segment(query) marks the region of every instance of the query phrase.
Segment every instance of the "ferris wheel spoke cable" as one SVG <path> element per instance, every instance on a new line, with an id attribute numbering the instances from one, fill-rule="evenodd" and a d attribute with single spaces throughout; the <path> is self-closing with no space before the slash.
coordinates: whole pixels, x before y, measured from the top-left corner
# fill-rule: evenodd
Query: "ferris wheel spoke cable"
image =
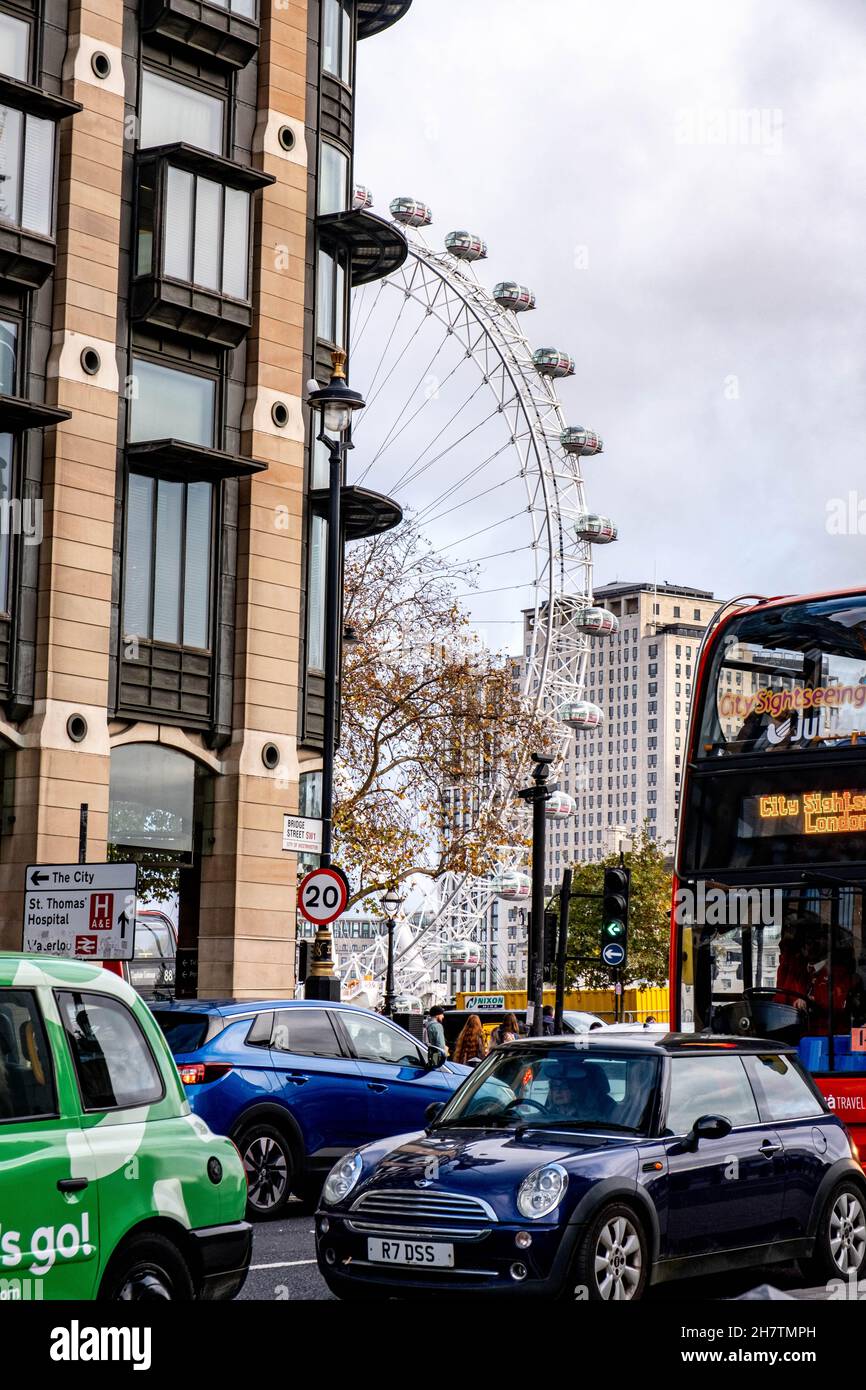
<path id="1" fill-rule="evenodd" d="M 481 463 L 474 467 L 472 473 L 458 479 L 413 515 L 412 525 L 424 518 L 426 513 L 451 497 L 462 488 L 468 484 L 503 453 L 512 447 L 510 441 L 506 441 L 484 459 Z M 522 467 L 515 477 L 523 476 L 524 471 Z"/>
<path id="2" fill-rule="evenodd" d="M 381 354 L 372 377 L 366 388 L 368 409 L 375 402 L 378 393 L 373 394 L 375 385 L 377 379 L 395 336 L 404 312 L 409 301 L 405 299 L 396 317 Z M 408 347 L 420 331 L 421 324 L 419 324 L 409 341 Z M 398 354 L 395 366 L 400 362 L 402 354 Z"/>
<path id="3" fill-rule="evenodd" d="M 374 314 L 386 283 L 383 279 L 379 284 L 378 290 L 367 316 L 356 332 L 353 332 L 351 340 L 351 349 L 354 351 L 358 346 L 370 321 Z"/>
<path id="4" fill-rule="evenodd" d="M 409 525 L 416 527 L 420 524 L 431 525 L 437 521 L 467 506 L 512 482 L 521 480 L 522 472 L 518 472 L 505 479 L 498 480 L 491 486 L 475 494 L 432 516 L 425 516 L 423 511 L 413 518 Z"/>
<path id="5" fill-rule="evenodd" d="M 429 405 L 430 401 L 437 398 L 436 394 L 426 397 L 398 431 L 397 427 L 411 402 L 416 391 L 412 391 L 391 427 L 382 444 L 373 456 L 365 473 L 378 461 L 385 452 L 415 421 L 423 410 Z M 445 346 L 446 339 L 442 341 L 421 376 L 426 378 L 435 362 Z M 463 362 L 457 362 L 437 388 L 439 394 L 459 369 Z"/>
<path id="6" fill-rule="evenodd" d="M 487 415 L 422 466 L 417 466 L 429 446 L 419 455 L 410 467 L 415 472 L 409 471 L 393 485 L 395 491 L 399 486 L 409 486 L 425 473 L 492 420 L 499 412 L 498 405 Z M 445 428 L 450 428 L 461 412 L 468 405 L 481 388 L 480 384 L 468 399 L 459 409 Z M 438 439 L 444 431 L 439 431 Z"/>
<path id="7" fill-rule="evenodd" d="M 458 539 L 437 547 L 439 553 L 443 552 L 465 543 L 519 518 L 526 513 L 526 508 L 522 508 L 516 512 L 496 520 L 488 525 Z"/>

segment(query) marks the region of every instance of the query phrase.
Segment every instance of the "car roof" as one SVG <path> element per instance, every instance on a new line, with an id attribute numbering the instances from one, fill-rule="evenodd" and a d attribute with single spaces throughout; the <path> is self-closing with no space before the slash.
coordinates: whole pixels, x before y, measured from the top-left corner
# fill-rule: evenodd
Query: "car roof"
<path id="1" fill-rule="evenodd" d="M 125 998 L 139 997 L 118 975 L 103 968 L 102 962 L 71 959 L 52 955 L 0 952 L 0 986 L 21 989 L 38 987 L 61 988 L 70 986 L 120 995 Z"/>
<path id="2" fill-rule="evenodd" d="M 224 998 L 172 1000 L 153 1000 L 151 1006 L 154 1010 L 201 1013 L 212 1013 L 226 1017 L 274 1010 L 301 1007 L 347 1010 L 369 1014 L 375 1017 L 383 1017 L 374 1011 L 355 1004 L 338 1001 L 297 999 L 240 999 L 226 997 Z"/>
<path id="3" fill-rule="evenodd" d="M 639 1024 L 633 1033 L 612 1033 L 602 1030 L 577 1036 L 568 1035 L 540 1038 L 524 1038 L 504 1045 L 506 1049 L 536 1048 L 542 1050 L 553 1048 L 598 1051 L 612 1051 L 637 1054 L 706 1055 L 735 1052 L 741 1055 L 762 1055 L 766 1053 L 796 1055 L 796 1048 L 773 1040 L 693 1033 L 670 1033 L 662 1034 L 647 1032 Z"/>

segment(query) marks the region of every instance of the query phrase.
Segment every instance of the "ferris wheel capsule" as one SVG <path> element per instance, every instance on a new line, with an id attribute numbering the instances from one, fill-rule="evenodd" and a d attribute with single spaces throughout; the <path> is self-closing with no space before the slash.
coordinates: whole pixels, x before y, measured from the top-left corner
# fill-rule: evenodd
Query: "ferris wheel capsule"
<path id="1" fill-rule="evenodd" d="M 483 239 L 465 230 L 449 232 L 445 238 L 446 249 L 456 258 L 468 261 L 476 261 L 487 257 L 487 246 Z"/>
<path id="2" fill-rule="evenodd" d="M 593 731 L 600 728 L 604 721 L 604 714 L 602 709 L 597 705 L 589 701 L 581 700 L 568 703 L 561 707 L 558 718 L 564 723 L 576 730 L 585 731 Z"/>
<path id="3" fill-rule="evenodd" d="M 496 877 L 494 881 L 494 893 L 499 897 L 507 901 L 523 901 L 529 898 L 531 893 L 531 882 L 528 875 L 517 872 L 507 872 Z"/>
<path id="4" fill-rule="evenodd" d="M 618 618 L 609 610 L 603 607 L 585 606 L 577 609 L 573 620 L 576 627 L 581 632 L 596 636 L 606 636 L 615 634 L 619 628 Z"/>
<path id="5" fill-rule="evenodd" d="M 352 210 L 363 210 L 373 206 L 373 199 L 372 194 L 367 186 L 360 184 L 355 184 L 353 190 L 351 205 Z"/>
<path id="6" fill-rule="evenodd" d="M 497 304 L 516 313 L 523 312 L 534 309 L 536 304 L 535 294 L 526 287 L 515 282 L 500 282 L 495 285 L 493 292 L 493 297 Z"/>
<path id="7" fill-rule="evenodd" d="M 545 804 L 545 815 L 549 818 L 555 820 L 565 820 L 574 814 L 576 807 L 575 798 L 561 790 L 552 794 Z"/>
<path id="8" fill-rule="evenodd" d="M 564 450 L 568 453 L 584 456 L 594 455 L 603 452 L 603 442 L 600 436 L 594 432 L 578 426 L 565 428 L 560 435 L 560 442 Z"/>
<path id="9" fill-rule="evenodd" d="M 462 969 L 476 969 L 480 963 L 480 949 L 476 943 L 467 940 L 453 943 L 448 952 L 448 962 L 453 968 Z"/>
<path id="10" fill-rule="evenodd" d="M 575 525 L 575 532 L 578 539 L 596 544 L 607 544 L 616 540 L 618 533 L 616 525 L 607 517 L 592 513 L 585 513 L 578 516 Z"/>
<path id="11" fill-rule="evenodd" d="M 430 207 L 419 200 L 408 197 L 397 197 L 390 204 L 390 211 L 394 220 L 408 226 L 416 227 L 429 226 L 432 222 L 432 211 Z"/>
<path id="12" fill-rule="evenodd" d="M 542 348 L 535 351 L 532 356 L 533 364 L 540 375 L 559 379 L 574 375 L 575 369 L 575 361 L 570 355 L 555 348 Z"/>

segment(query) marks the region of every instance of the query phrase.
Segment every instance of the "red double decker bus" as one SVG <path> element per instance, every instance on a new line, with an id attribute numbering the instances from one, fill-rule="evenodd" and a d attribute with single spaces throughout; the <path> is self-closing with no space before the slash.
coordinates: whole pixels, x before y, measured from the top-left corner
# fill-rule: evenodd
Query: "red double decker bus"
<path id="1" fill-rule="evenodd" d="M 670 972 L 673 1028 L 760 1037 L 792 1043 L 829 1101 L 866 1153 L 866 590 L 792 598 L 739 598 L 720 610 L 703 640 L 693 694 L 675 859 Z"/>

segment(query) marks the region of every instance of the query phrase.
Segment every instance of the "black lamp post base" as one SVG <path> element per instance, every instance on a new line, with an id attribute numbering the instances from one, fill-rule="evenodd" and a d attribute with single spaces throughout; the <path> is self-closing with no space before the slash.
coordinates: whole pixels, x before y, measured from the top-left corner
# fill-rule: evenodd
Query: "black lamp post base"
<path id="1" fill-rule="evenodd" d="M 304 999 L 312 999 L 339 1002 L 341 997 L 341 983 L 338 977 L 332 976 L 309 976 L 306 980 L 304 986 Z"/>

